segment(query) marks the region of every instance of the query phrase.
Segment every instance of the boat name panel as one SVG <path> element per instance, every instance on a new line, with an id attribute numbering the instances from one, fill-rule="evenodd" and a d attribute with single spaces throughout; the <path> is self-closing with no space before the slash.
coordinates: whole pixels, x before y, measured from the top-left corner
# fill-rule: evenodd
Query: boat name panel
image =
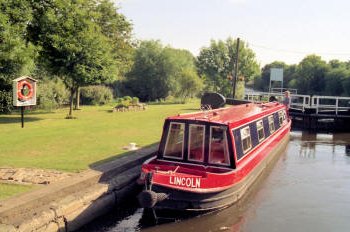
<path id="1" fill-rule="evenodd" d="M 199 178 L 186 177 L 170 176 L 169 180 L 169 184 L 173 185 L 186 187 L 191 188 L 200 188 L 201 186 L 201 179 Z"/>

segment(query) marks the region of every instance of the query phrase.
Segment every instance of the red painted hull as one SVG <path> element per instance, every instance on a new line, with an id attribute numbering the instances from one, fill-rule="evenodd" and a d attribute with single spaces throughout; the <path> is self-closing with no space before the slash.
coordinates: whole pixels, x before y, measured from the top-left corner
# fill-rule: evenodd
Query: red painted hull
<path id="1" fill-rule="evenodd" d="M 142 167 L 142 173 L 138 182 L 145 185 L 145 177 L 151 173 L 151 179 L 148 186 L 148 190 L 156 193 L 154 199 L 157 193 L 162 193 L 167 196 L 160 201 L 151 206 L 157 209 L 167 209 L 191 211 L 208 211 L 222 208 L 234 203 L 243 196 L 246 191 L 266 168 L 281 152 L 288 142 L 291 122 L 288 120 L 262 142 L 249 151 L 249 153 L 239 160 L 235 157 L 235 168 L 212 166 L 175 161 L 163 160 L 155 157 L 145 162 Z M 235 145 L 236 144 L 232 143 L 233 149 L 236 153 Z M 261 117 L 261 114 L 255 117 Z"/>

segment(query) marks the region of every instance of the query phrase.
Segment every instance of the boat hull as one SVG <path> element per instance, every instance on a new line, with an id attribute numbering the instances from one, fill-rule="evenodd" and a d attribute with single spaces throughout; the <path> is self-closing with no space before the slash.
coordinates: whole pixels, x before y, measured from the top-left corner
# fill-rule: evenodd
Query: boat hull
<path id="1" fill-rule="evenodd" d="M 276 162 L 287 146 L 289 139 L 289 133 L 286 134 L 279 142 L 275 148 L 247 175 L 243 179 L 232 186 L 224 190 L 215 192 L 190 192 L 158 185 L 153 183 L 151 191 L 157 194 L 164 193 L 168 197 L 156 203 L 153 208 L 156 210 L 166 211 L 170 210 L 181 211 L 205 212 L 218 210 L 229 206 L 235 203 L 242 198 L 258 178 L 265 172 L 269 171 L 271 166 Z"/>

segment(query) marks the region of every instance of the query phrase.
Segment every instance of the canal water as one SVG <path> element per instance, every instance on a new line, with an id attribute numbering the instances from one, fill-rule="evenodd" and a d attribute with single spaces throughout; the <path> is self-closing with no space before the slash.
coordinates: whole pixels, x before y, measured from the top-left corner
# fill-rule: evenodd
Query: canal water
<path id="1" fill-rule="evenodd" d="M 268 172 L 262 176 L 245 197 L 238 203 L 224 210 L 206 215 L 198 216 L 185 219 L 160 219 L 157 225 L 152 220 L 148 221 L 144 218 L 143 210 L 137 207 L 137 203 L 132 201 L 128 202 L 128 206 L 113 211 L 109 214 L 96 220 L 82 229 L 82 231 L 100 232 L 139 231 L 164 231 L 168 232 L 207 231 L 213 232 L 220 231 L 257 231 L 261 232 L 300 231 L 316 231 L 320 232 L 337 231 L 350 231 L 350 157 L 346 153 L 346 146 L 350 144 L 350 134 L 317 134 L 305 132 L 292 132 L 288 147 Z"/>

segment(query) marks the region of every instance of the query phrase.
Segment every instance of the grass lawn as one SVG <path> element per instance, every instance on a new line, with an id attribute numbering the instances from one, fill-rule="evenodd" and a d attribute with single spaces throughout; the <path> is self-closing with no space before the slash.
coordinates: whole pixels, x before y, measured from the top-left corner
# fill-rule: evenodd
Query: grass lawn
<path id="1" fill-rule="evenodd" d="M 106 106 L 82 106 L 82 110 L 74 111 L 74 115 L 78 119 L 70 120 L 64 119 L 68 112 L 68 109 L 60 109 L 52 113 L 43 113 L 26 111 L 24 129 L 20 125 L 20 114 L 6 115 L 0 115 L 0 167 L 26 167 L 52 169 L 75 172 L 76 171 L 87 169 L 90 164 L 125 153 L 122 147 L 127 145 L 131 142 L 136 142 L 138 146 L 145 146 L 158 142 L 161 135 L 163 122 L 165 117 L 180 113 L 194 111 L 199 109 L 199 100 L 186 104 L 149 105 L 146 111 L 132 112 L 121 112 L 111 113 L 112 105 Z"/>
<path id="2" fill-rule="evenodd" d="M 27 191 L 33 188 L 33 186 L 16 185 L 14 184 L 4 184 L 0 183 L 0 200 L 2 200 L 9 197 L 20 193 L 23 192 Z"/>

